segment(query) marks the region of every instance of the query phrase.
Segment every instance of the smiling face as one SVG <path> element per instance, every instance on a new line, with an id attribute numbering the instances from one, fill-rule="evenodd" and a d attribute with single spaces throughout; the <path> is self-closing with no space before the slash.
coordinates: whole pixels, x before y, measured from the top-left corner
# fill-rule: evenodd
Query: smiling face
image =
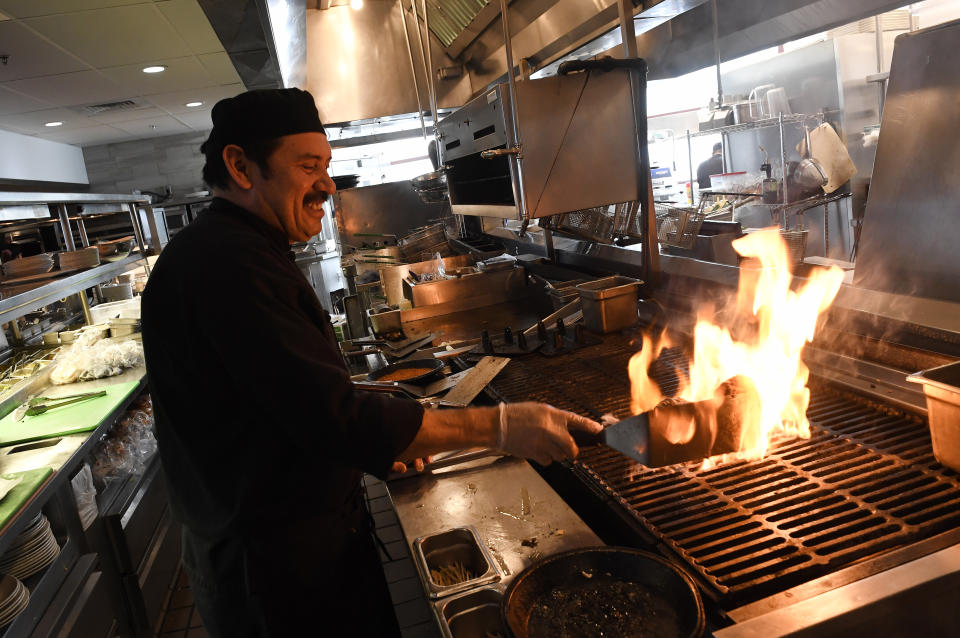
<path id="1" fill-rule="evenodd" d="M 267 170 L 262 170 L 254 162 L 248 163 L 249 192 L 249 209 L 256 214 L 284 231 L 291 242 L 302 242 L 321 232 L 324 201 L 337 190 L 328 172 L 331 156 L 331 148 L 324 133 L 310 132 L 290 135 L 279 138 L 279 144 L 267 159 Z"/>

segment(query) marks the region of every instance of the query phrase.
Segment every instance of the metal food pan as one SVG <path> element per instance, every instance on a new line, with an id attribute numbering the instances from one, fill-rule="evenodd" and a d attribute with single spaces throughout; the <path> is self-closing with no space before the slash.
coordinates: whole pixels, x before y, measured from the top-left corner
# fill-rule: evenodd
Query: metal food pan
<path id="1" fill-rule="evenodd" d="M 504 588 L 499 583 L 480 587 L 441 599 L 433 603 L 444 638 L 458 638 L 464 635 L 475 635 L 484 636 L 488 634 L 504 634 L 500 613 L 500 609 Z"/>
<path id="2" fill-rule="evenodd" d="M 908 381 L 922 384 L 926 400 L 933 452 L 938 462 L 955 471 L 960 471 L 960 361 L 921 371 L 908 376 Z"/>
<path id="3" fill-rule="evenodd" d="M 463 526 L 417 538 L 413 544 L 415 562 L 427 587 L 429 596 L 435 599 L 498 581 L 500 576 L 489 553 L 479 537 L 477 530 L 471 526 Z M 474 577 L 454 584 L 442 585 L 436 582 L 431 575 L 431 569 L 437 569 L 454 563 L 460 563 L 474 574 Z"/>
<path id="4" fill-rule="evenodd" d="M 639 319 L 637 309 L 639 280 L 617 275 L 577 285 L 576 289 L 580 295 L 585 323 L 588 329 L 595 332 L 610 333 L 635 325 Z"/>

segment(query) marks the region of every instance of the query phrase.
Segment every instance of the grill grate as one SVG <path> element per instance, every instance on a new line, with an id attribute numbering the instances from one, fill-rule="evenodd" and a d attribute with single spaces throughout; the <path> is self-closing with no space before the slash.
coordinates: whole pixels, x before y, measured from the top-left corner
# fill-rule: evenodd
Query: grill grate
<path id="1" fill-rule="evenodd" d="M 731 462 L 705 471 L 696 463 L 649 469 L 604 446 L 585 448 L 575 463 L 579 473 L 605 491 L 688 565 L 715 597 L 724 602 L 743 604 L 829 573 L 873 555 L 910 544 L 960 526 L 960 476 L 940 466 L 933 457 L 927 425 L 922 419 L 823 387 L 814 387 L 808 414 L 812 427 L 811 439 L 775 441 L 764 460 Z M 629 385 L 625 365 L 636 346 L 621 337 L 567 357 L 515 359 L 493 382 L 493 389 L 508 401 L 532 398 L 593 417 L 608 411 L 619 418 L 629 415 Z M 679 362 L 681 352 L 674 351 L 661 358 Z M 675 382 L 661 382 L 668 394 Z"/>

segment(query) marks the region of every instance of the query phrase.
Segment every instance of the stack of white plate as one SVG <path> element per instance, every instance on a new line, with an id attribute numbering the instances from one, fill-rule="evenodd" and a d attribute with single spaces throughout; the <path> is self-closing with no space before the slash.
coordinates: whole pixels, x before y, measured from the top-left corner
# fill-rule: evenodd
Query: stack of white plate
<path id="1" fill-rule="evenodd" d="M 28 606 L 29 600 L 29 591 L 20 580 L 8 575 L 0 575 L 0 627 L 4 627 L 10 623 L 19 614 Z"/>
<path id="2" fill-rule="evenodd" d="M 50 254 L 42 253 L 30 257 L 18 258 L 4 262 L 3 268 L 7 278 L 15 278 L 45 273 L 50 271 L 54 266 L 54 257 Z"/>
<path id="3" fill-rule="evenodd" d="M 51 530 L 49 522 L 41 513 L 20 533 L 0 559 L 0 573 L 9 575 L 19 579 L 24 579 L 42 570 L 54 561 L 59 554 L 60 548 Z"/>
<path id="4" fill-rule="evenodd" d="M 72 251 L 66 251 L 58 253 L 58 258 L 60 269 L 64 271 L 76 270 L 93 267 L 99 265 L 100 261 L 99 250 L 95 245 L 84 249 Z"/>

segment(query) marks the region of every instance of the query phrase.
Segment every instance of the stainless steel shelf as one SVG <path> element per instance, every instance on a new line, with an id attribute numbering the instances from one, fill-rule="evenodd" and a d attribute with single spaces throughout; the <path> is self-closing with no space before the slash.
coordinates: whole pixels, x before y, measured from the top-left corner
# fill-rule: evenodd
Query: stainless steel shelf
<path id="1" fill-rule="evenodd" d="M 79 292 L 122 274 L 139 263 L 146 264 L 144 257 L 138 253 L 134 253 L 124 259 L 116 262 L 104 264 L 78 273 L 57 279 L 31 290 L 0 300 L 0 323 L 5 323 L 72 294 Z"/>
<path id="2" fill-rule="evenodd" d="M 89 204 L 93 203 L 116 204 L 127 204 L 131 203 L 146 204 L 150 203 L 147 198 L 130 194 L 65 193 L 23 192 L 0 191 L 0 205 L 58 204 L 63 203 L 68 204 L 72 203 Z"/>
<path id="3" fill-rule="evenodd" d="M 769 118 L 767 119 L 754 121 L 740 124 L 730 125 L 702 131 L 688 133 L 690 137 L 697 137 L 715 134 L 728 134 L 751 130 L 773 127 L 779 126 L 780 122 L 779 118 Z M 793 124 L 802 123 L 808 120 L 816 120 L 822 122 L 823 118 L 823 114 L 808 115 L 804 114 L 783 115 L 783 124 Z"/>

